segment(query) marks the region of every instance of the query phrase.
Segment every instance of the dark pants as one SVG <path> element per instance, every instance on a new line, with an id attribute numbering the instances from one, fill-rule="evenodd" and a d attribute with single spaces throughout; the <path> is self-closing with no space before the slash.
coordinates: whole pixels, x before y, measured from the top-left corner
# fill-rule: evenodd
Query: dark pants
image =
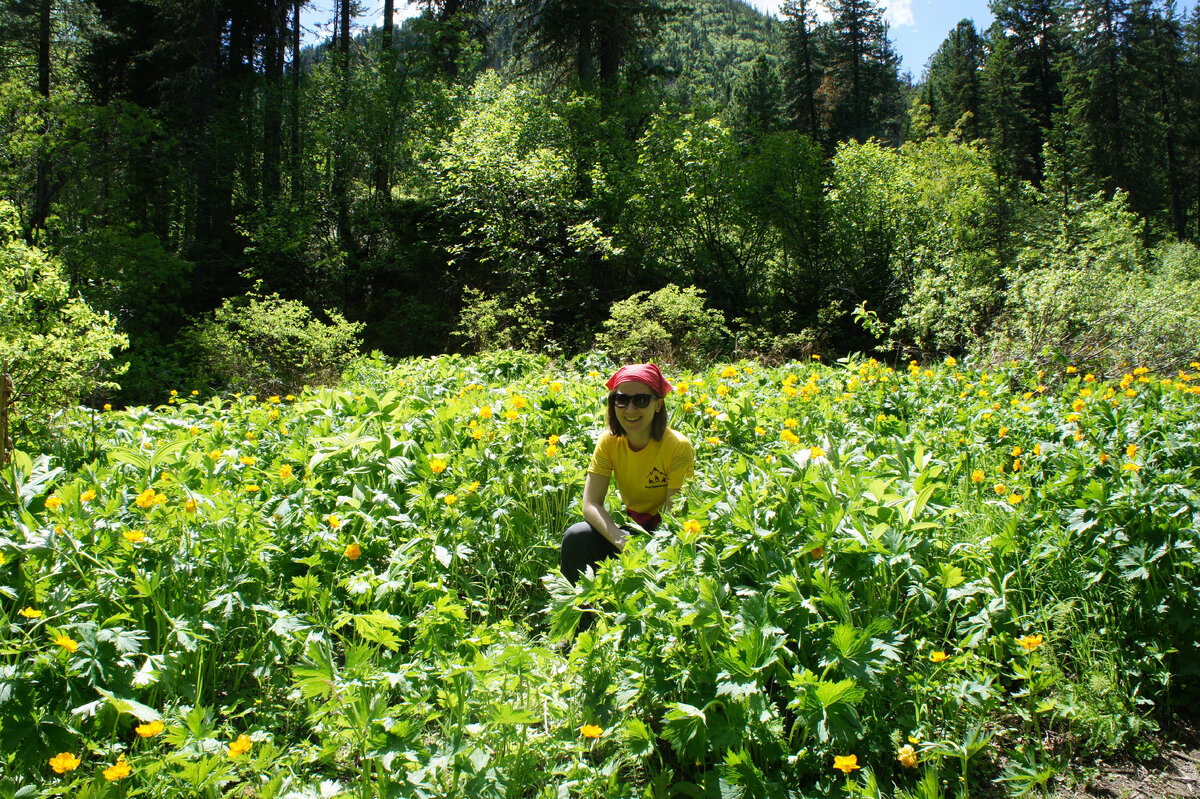
<path id="1" fill-rule="evenodd" d="M 615 546 L 587 522 L 585 521 L 573 525 L 566 530 L 563 536 L 560 552 L 560 570 L 569 582 L 573 585 L 577 584 L 579 576 L 588 566 L 595 570 L 601 562 L 619 554 Z M 576 629 L 576 635 L 588 629 L 594 623 L 595 615 L 592 611 L 585 610 Z"/>
<path id="2" fill-rule="evenodd" d="M 594 571 L 601 562 L 618 554 L 616 547 L 587 522 L 583 521 L 573 525 L 566 530 L 563 536 L 560 552 L 560 570 L 569 582 L 573 585 L 577 584 L 579 574 L 590 566 Z"/>

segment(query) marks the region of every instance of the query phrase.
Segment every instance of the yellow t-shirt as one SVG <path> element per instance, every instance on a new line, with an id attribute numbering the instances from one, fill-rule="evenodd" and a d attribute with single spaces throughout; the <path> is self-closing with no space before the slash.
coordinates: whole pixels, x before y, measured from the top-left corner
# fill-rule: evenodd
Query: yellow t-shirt
<path id="1" fill-rule="evenodd" d="M 694 474 L 694 449 L 688 438 L 668 427 L 661 441 L 651 440 L 647 446 L 638 452 L 631 451 L 626 436 L 615 436 L 607 430 L 600 436 L 587 469 L 588 473 L 608 478 L 615 474 L 620 495 L 627 508 L 640 513 L 658 514 L 666 500 L 667 489 L 679 489 Z"/>

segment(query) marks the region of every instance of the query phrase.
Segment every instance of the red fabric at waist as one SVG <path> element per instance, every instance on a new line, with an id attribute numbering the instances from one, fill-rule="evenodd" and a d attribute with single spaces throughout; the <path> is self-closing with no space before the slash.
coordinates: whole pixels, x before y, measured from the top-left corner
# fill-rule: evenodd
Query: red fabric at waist
<path id="1" fill-rule="evenodd" d="M 661 524 L 662 519 L 660 514 L 649 514 L 636 511 L 626 508 L 626 514 L 647 531 L 652 532 L 656 530 Z"/>

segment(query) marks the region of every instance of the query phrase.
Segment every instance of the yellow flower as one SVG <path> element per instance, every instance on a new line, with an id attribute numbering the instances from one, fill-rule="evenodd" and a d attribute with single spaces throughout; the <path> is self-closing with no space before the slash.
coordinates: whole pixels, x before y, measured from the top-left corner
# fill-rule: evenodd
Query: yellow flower
<path id="1" fill-rule="evenodd" d="M 687 382 L 680 382 L 676 388 L 676 392 L 681 395 L 686 394 L 691 385 Z"/>
<path id="2" fill-rule="evenodd" d="M 790 429 L 795 428 L 798 424 L 798 420 L 794 418 L 790 417 L 783 422 L 784 427 Z"/>
<path id="3" fill-rule="evenodd" d="M 525 408 L 528 404 L 528 400 L 524 397 L 520 395 L 514 395 L 511 399 L 512 408 L 519 409 Z"/>
<path id="4" fill-rule="evenodd" d="M 824 450 L 819 446 L 812 446 L 810 449 L 810 458 L 815 459 L 824 457 L 826 454 Z"/>
<path id="5" fill-rule="evenodd" d="M 185 501 L 185 511 L 188 513 L 196 513 L 198 507 L 197 502 L 193 499 L 190 498 Z"/>
<path id="6" fill-rule="evenodd" d="M 1089 373 L 1084 376 L 1084 381 L 1090 383 L 1096 381 L 1095 374 Z"/>
<path id="7" fill-rule="evenodd" d="M 443 499 L 444 503 L 448 506 L 452 506 L 456 503 L 458 499 L 455 494 L 448 494 Z"/>
<path id="8" fill-rule="evenodd" d="M 557 445 L 561 438 L 557 435 L 551 435 L 546 442 L 550 445 Z"/>
<path id="9" fill-rule="evenodd" d="M 493 417 L 493 409 L 489 406 L 486 405 L 479 408 L 478 415 L 480 418 L 487 419 Z"/>
<path id="10" fill-rule="evenodd" d="M 254 465 L 257 461 L 257 458 L 252 456 L 243 456 L 238 459 L 243 465 L 250 466 Z"/>
<path id="11" fill-rule="evenodd" d="M 552 457 L 556 455 L 558 450 L 557 446 L 551 444 L 546 447 L 545 452 L 546 457 Z"/>
<path id="12" fill-rule="evenodd" d="M 857 765 L 857 756 L 852 754 L 847 756 L 835 756 L 834 761 L 833 768 L 842 772 L 848 776 L 854 770 L 862 768 Z"/>
<path id="13" fill-rule="evenodd" d="M 518 411 L 514 409 L 510 409 L 504 413 L 505 418 L 510 421 L 516 420 L 520 415 Z"/>
<path id="14" fill-rule="evenodd" d="M 473 493 L 478 489 L 480 485 L 480 481 L 474 481 L 468 485 L 465 490 L 469 493 Z"/>
<path id="15" fill-rule="evenodd" d="M 598 739 L 603 734 L 603 730 L 600 726 L 592 724 L 586 724 L 581 727 L 581 733 L 585 738 L 594 739 Z"/>
<path id="16" fill-rule="evenodd" d="M 706 442 L 713 445 L 717 445 L 721 444 L 720 439 L 715 437 L 707 437 Z"/>
<path id="17" fill-rule="evenodd" d="M 280 415 L 277 409 L 271 408 L 267 415 L 269 420 L 273 421 L 278 419 Z"/>
<path id="18" fill-rule="evenodd" d="M 472 438 L 475 440 L 480 440 L 483 436 L 482 430 L 474 429 L 471 433 Z"/>
<path id="19" fill-rule="evenodd" d="M 971 478 L 973 483 L 979 483 L 983 481 L 985 477 L 984 471 L 981 469 L 977 469 L 972 472 Z"/>
<path id="20" fill-rule="evenodd" d="M 945 365 L 952 367 L 957 365 L 957 361 L 953 356 L 945 358 Z"/>
<path id="21" fill-rule="evenodd" d="M 1022 467 L 1022 461 L 1018 459 L 1013 461 L 1012 468 L 1012 472 L 1019 472 Z"/>
<path id="22" fill-rule="evenodd" d="M 66 650 L 72 654 L 76 652 L 78 648 L 78 642 L 64 634 L 60 634 L 54 639 L 54 643 Z"/>
<path id="23" fill-rule="evenodd" d="M 720 375 L 723 378 L 731 378 L 737 376 L 737 370 L 731 366 L 726 366 L 722 371 Z"/>
<path id="24" fill-rule="evenodd" d="M 164 723 L 160 720 L 155 720 L 150 722 L 141 724 L 135 727 L 135 731 L 141 738 L 147 738 L 155 736 L 162 732 L 164 728 Z"/>
<path id="25" fill-rule="evenodd" d="M 255 493 L 260 491 L 260 486 L 253 484 L 249 484 L 244 487 L 244 491 L 247 493 Z"/>
<path id="26" fill-rule="evenodd" d="M 165 494 L 157 493 L 151 488 L 147 488 L 135 499 L 135 504 L 139 507 L 145 509 L 149 509 L 156 505 L 165 504 L 166 500 Z"/>
<path id="27" fill-rule="evenodd" d="M 211 459 L 215 461 L 220 459 L 222 455 L 222 450 L 218 448 L 215 448 L 206 454 Z"/>
<path id="28" fill-rule="evenodd" d="M 19 615 L 29 619 L 36 619 L 44 616 L 44 612 L 28 606 L 19 611 Z"/>
<path id="29" fill-rule="evenodd" d="M 61 506 L 62 502 L 61 498 L 56 495 L 52 495 L 45 500 L 45 507 L 50 511 L 56 510 Z"/>
<path id="30" fill-rule="evenodd" d="M 95 499 L 96 495 L 96 491 L 89 489 L 82 494 L 80 498 L 82 502 L 89 502 Z"/>
<path id="31" fill-rule="evenodd" d="M 170 392 L 170 396 L 173 397 L 177 397 L 178 395 L 178 391 L 173 389 Z"/>
<path id="32" fill-rule="evenodd" d="M 1001 483 L 997 483 L 994 487 L 995 493 L 1001 496 L 1004 496 L 1008 494 L 1008 490 L 1006 486 Z"/>
<path id="33" fill-rule="evenodd" d="M 1132 460 L 1135 456 L 1138 450 L 1138 446 L 1134 444 L 1131 444 L 1126 447 L 1126 454 L 1127 458 Z"/>
<path id="34" fill-rule="evenodd" d="M 1000 426 L 998 433 L 998 438 L 1004 438 L 1008 432 L 1008 428 L 1005 426 Z"/>
<path id="35" fill-rule="evenodd" d="M 943 651 L 939 650 L 931 653 L 929 657 L 930 661 L 934 663 L 940 663 L 948 659 L 950 657 Z"/>
<path id="36" fill-rule="evenodd" d="M 137 543 L 145 539 L 145 533 L 141 530 L 127 530 L 122 533 L 124 539 L 131 543 Z"/>
<path id="37" fill-rule="evenodd" d="M 190 392 L 192 396 L 198 396 L 199 394 L 199 390 L 191 390 L 191 392 Z"/>
<path id="38" fill-rule="evenodd" d="M 754 430 L 757 435 L 764 435 L 766 432 L 766 430 L 760 426 L 755 426 Z"/>
<path id="39" fill-rule="evenodd" d="M 1073 366 L 1068 366 L 1066 369 L 1066 373 L 1069 374 L 1075 374 L 1077 373 L 1077 369 L 1076 367 L 1072 365 Z"/>
<path id="40" fill-rule="evenodd" d="M 552 394 L 556 394 L 562 392 L 563 388 L 563 383 L 556 381 L 549 384 L 549 389 Z"/>
<path id="41" fill-rule="evenodd" d="M 194 437 L 199 435 L 201 431 L 199 427 L 195 426 L 191 426 L 188 431 L 190 435 Z"/>
<path id="42" fill-rule="evenodd" d="M 272 396 L 268 397 L 268 402 L 272 404 L 278 404 L 281 402 L 281 398 L 277 395 Z"/>
<path id="43" fill-rule="evenodd" d="M 362 554 L 361 546 L 355 542 L 346 546 L 343 555 L 349 560 L 357 560 Z"/>
<path id="44" fill-rule="evenodd" d="M 1042 452 L 1042 448 L 1039 442 L 1039 444 L 1034 445 L 1033 454 L 1036 456 L 1041 456 Z"/>
<path id="45" fill-rule="evenodd" d="M 1140 472 L 1141 466 L 1135 463 L 1130 462 L 1125 464 L 1121 467 L 1123 471 Z"/>
<path id="46" fill-rule="evenodd" d="M 821 360 L 821 356 L 818 354 L 814 354 L 811 356 L 812 360 L 818 361 Z"/>
<path id="47" fill-rule="evenodd" d="M 907 744 L 898 750 L 897 759 L 904 768 L 915 768 L 918 764 L 918 758 L 915 750 L 913 746 Z"/>
<path id="48" fill-rule="evenodd" d="M 112 405 L 107 403 L 103 405 L 103 410 L 107 411 L 111 411 L 112 409 Z"/>
<path id="49" fill-rule="evenodd" d="M 334 514 L 330 514 L 327 518 L 329 524 L 331 528 L 336 529 L 340 528 L 342 524 L 341 520 Z"/>
<path id="50" fill-rule="evenodd" d="M 1043 644 L 1045 638 L 1040 634 L 1034 634 L 1032 635 L 1026 635 L 1016 640 L 1026 652 L 1031 652 Z"/>
<path id="51" fill-rule="evenodd" d="M 447 469 L 447 463 L 443 460 L 439 458 L 435 458 L 430 461 L 431 471 L 435 474 L 441 474 Z"/>
<path id="52" fill-rule="evenodd" d="M 683 411 L 688 412 L 692 411 L 695 407 L 694 403 L 689 401 L 684 403 L 683 407 Z"/>
<path id="53" fill-rule="evenodd" d="M 685 532 L 690 535 L 694 535 L 699 534 L 701 528 L 699 522 L 694 519 L 689 519 L 684 523 L 683 528 Z"/>
<path id="54" fill-rule="evenodd" d="M 81 764 L 81 760 L 72 753 L 63 752 L 49 759 L 49 764 L 56 773 L 62 774 L 75 769 Z"/>
<path id="55" fill-rule="evenodd" d="M 1020 446 L 1014 446 L 1011 450 L 1010 455 L 1015 458 L 1018 457 L 1022 454 L 1023 450 Z"/>
<path id="56" fill-rule="evenodd" d="M 293 475 L 293 471 L 291 465 L 282 465 L 279 470 L 279 475 L 281 479 L 286 480 L 291 479 Z"/>
<path id="57" fill-rule="evenodd" d="M 782 441 L 792 444 L 799 443 L 800 440 L 798 436 L 790 430 L 784 429 L 782 432 L 780 437 Z"/>
<path id="58" fill-rule="evenodd" d="M 725 396 L 729 393 L 730 389 L 727 385 L 721 384 L 717 389 L 717 393 L 721 396 Z"/>
<path id="59" fill-rule="evenodd" d="M 1008 496 L 1007 501 L 1014 506 L 1020 504 L 1024 499 L 1023 495 L 1017 493 L 1013 493 Z"/>
<path id="60" fill-rule="evenodd" d="M 237 757 L 248 752 L 252 748 L 252 743 L 249 737 L 242 733 L 237 739 L 228 745 L 228 753 L 230 757 Z"/>

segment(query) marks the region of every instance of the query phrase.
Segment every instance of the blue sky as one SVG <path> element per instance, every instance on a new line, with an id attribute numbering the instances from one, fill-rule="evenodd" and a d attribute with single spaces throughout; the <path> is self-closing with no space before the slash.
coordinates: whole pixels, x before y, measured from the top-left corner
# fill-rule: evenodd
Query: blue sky
<path id="1" fill-rule="evenodd" d="M 919 80 L 927 62 L 957 23 L 964 18 L 974 20 L 977 29 L 986 29 L 993 20 L 987 0 L 878 0 L 890 27 L 890 37 L 902 60 L 901 72 L 911 72 L 915 80 Z M 304 21 L 311 39 L 322 38 L 330 33 L 329 22 L 331 3 L 327 0 L 319 0 L 310 7 Z M 356 21 L 359 26 L 380 25 L 383 0 L 365 0 L 363 13 Z M 765 12 L 777 16 L 782 0 L 743 0 Z M 404 0 L 395 0 L 397 20 L 417 14 L 420 9 Z M 1181 0 L 1178 4 L 1180 14 L 1192 8 L 1199 0 Z"/>

